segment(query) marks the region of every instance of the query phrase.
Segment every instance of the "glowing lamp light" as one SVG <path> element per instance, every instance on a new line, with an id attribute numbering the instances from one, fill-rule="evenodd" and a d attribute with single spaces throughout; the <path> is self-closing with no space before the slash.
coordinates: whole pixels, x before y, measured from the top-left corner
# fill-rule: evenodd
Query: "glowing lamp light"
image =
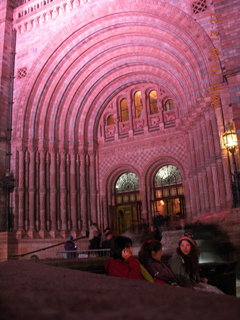
<path id="1" fill-rule="evenodd" d="M 235 150 L 238 144 L 237 136 L 235 131 L 231 129 L 230 129 L 226 131 L 225 131 L 223 135 L 223 143 L 225 147 L 231 151 L 231 150 Z"/>

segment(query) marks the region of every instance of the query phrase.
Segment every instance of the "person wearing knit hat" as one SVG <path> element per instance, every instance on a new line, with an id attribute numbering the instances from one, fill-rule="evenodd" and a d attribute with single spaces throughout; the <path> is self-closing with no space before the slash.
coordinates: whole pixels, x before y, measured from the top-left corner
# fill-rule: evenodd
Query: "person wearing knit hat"
<path id="1" fill-rule="evenodd" d="M 191 234 L 184 234 L 179 240 L 177 249 L 176 254 L 171 257 L 169 261 L 169 265 L 172 271 L 178 280 L 179 286 L 190 287 L 199 290 L 221 294 L 223 294 L 223 292 L 217 288 L 206 283 L 209 281 L 205 278 L 200 280 L 199 269 L 199 250 L 195 240 Z"/>

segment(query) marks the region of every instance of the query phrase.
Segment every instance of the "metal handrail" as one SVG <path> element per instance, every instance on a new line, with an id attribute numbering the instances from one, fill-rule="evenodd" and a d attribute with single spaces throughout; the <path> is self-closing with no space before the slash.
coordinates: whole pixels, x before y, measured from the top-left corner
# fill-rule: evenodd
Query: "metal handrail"
<path id="1" fill-rule="evenodd" d="M 98 256 L 110 256 L 111 249 L 84 249 L 82 250 L 69 250 L 59 251 L 55 254 L 60 255 L 64 255 L 66 256 L 71 253 L 75 255 L 75 258 L 83 258 L 79 255 L 86 255 L 86 257 L 89 257 L 97 255 Z"/>
<path id="2" fill-rule="evenodd" d="M 66 241 L 66 240 L 62 242 L 60 242 L 60 243 L 45 247 L 46 248 L 43 248 L 32 251 L 22 254 L 9 256 L 9 258 L 11 258 L 24 257 L 24 256 L 38 252 L 47 250 L 52 248 L 55 247 L 62 245 L 64 245 Z M 80 240 L 82 239 L 86 239 L 87 238 L 86 236 L 82 236 L 77 238 L 76 238 L 71 241 L 75 241 Z"/>

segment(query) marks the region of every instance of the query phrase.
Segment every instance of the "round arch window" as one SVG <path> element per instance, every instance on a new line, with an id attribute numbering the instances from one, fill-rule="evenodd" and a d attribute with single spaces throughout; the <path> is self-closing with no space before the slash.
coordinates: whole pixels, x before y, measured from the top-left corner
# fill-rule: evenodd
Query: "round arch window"
<path id="1" fill-rule="evenodd" d="M 126 172 L 120 176 L 116 182 L 115 187 L 116 194 L 117 193 L 128 192 L 137 191 L 139 188 L 139 181 L 138 176 L 134 173 L 130 172 Z"/>

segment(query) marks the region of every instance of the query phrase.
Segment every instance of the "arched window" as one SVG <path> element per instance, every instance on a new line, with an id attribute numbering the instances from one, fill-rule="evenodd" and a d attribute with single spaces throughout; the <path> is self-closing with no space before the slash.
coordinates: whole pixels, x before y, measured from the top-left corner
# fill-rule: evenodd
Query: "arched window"
<path id="1" fill-rule="evenodd" d="M 153 211 L 154 216 L 157 211 L 158 214 L 165 215 L 169 216 L 172 220 L 177 219 L 185 215 L 185 207 L 184 192 L 182 184 L 182 178 L 181 171 L 176 167 L 171 165 L 167 165 L 160 168 L 157 172 L 154 178 L 154 189 L 155 197 Z"/>
<path id="2" fill-rule="evenodd" d="M 113 223 L 112 229 L 118 231 L 120 234 L 130 228 L 139 224 L 141 220 L 141 198 L 139 190 L 139 181 L 138 177 L 135 173 L 131 172 L 125 172 L 118 178 L 115 184 L 115 213 L 113 217 Z"/>
<path id="3" fill-rule="evenodd" d="M 125 98 L 121 100 L 120 105 L 121 120 L 122 122 L 130 120 L 129 119 L 129 114 L 128 110 L 127 99 Z"/>
<path id="4" fill-rule="evenodd" d="M 106 124 L 107 126 L 115 124 L 114 116 L 112 114 L 108 116 L 107 119 Z"/>
<path id="5" fill-rule="evenodd" d="M 141 95 L 141 91 L 136 91 L 134 95 L 134 101 L 135 113 L 135 117 L 138 118 L 142 115 L 141 114 L 143 107 Z"/>
<path id="6" fill-rule="evenodd" d="M 182 183 L 182 179 L 181 172 L 177 167 L 171 165 L 167 165 L 159 169 L 157 173 L 156 174 L 154 183 L 155 185 L 155 187 L 163 187 L 167 186 L 180 184 Z"/>
<path id="7" fill-rule="evenodd" d="M 164 104 L 164 111 L 169 111 L 174 110 L 174 103 L 172 99 L 168 99 Z"/>
<path id="8" fill-rule="evenodd" d="M 138 176 L 134 173 L 130 172 L 126 172 L 119 177 L 115 185 L 115 189 L 116 193 L 128 192 L 137 191 L 139 188 L 139 183 Z"/>
<path id="9" fill-rule="evenodd" d="M 158 113 L 157 98 L 157 92 L 156 90 L 152 90 L 151 92 L 150 90 L 149 97 L 149 102 L 150 114 L 153 114 Z"/>

